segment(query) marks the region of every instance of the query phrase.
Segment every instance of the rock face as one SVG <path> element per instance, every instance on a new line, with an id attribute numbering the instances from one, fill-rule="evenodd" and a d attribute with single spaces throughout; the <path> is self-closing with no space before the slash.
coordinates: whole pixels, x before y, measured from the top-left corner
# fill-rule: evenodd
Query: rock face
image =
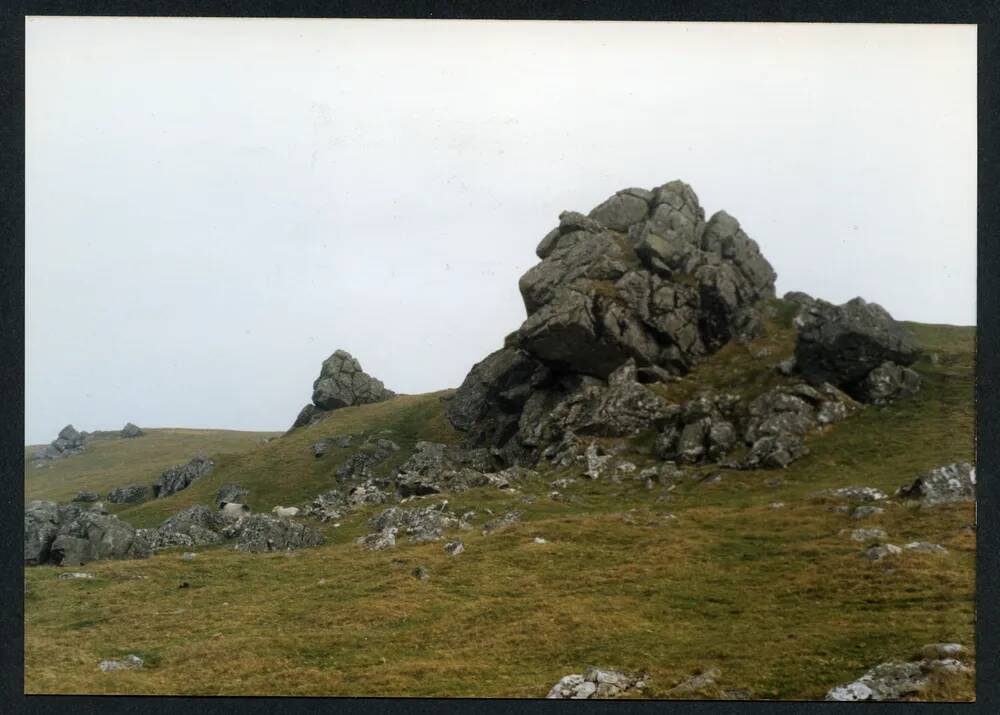
<path id="1" fill-rule="evenodd" d="M 153 496 L 157 498 L 161 498 L 178 492 L 186 488 L 195 480 L 211 472 L 214 468 L 214 462 L 209 458 L 199 455 L 186 464 L 172 467 L 161 474 L 152 486 Z"/>
<path id="2" fill-rule="evenodd" d="M 564 211 L 558 227 L 545 236 L 536 251 L 541 261 L 521 278 L 519 285 L 528 317 L 502 348 L 474 366 L 448 405 L 448 416 L 455 428 L 466 432 L 470 445 L 492 447 L 507 464 L 533 464 L 540 445 L 554 437 L 538 430 L 538 417 L 560 409 L 556 419 L 596 435 L 604 431 L 623 433 L 657 418 L 664 406 L 639 384 L 685 373 L 701 357 L 716 351 L 732 339 L 748 339 L 760 333 L 762 319 L 756 304 L 763 298 L 773 297 L 775 272 L 734 218 L 721 211 L 707 220 L 692 189 L 678 180 L 650 190 L 621 190 L 586 215 Z M 631 360 L 624 374 L 618 371 Z"/>
<path id="3" fill-rule="evenodd" d="M 911 483 L 900 487 L 899 496 L 905 499 L 919 500 L 920 503 L 928 506 L 947 502 L 971 500 L 975 500 L 975 468 L 970 463 L 961 462 L 936 468 L 920 476 Z"/>
<path id="4" fill-rule="evenodd" d="M 883 308 L 875 303 L 868 303 L 859 297 L 839 306 L 820 300 L 800 301 L 801 310 L 795 320 L 798 332 L 794 367 L 812 384 L 831 383 L 860 400 L 885 402 L 916 390 L 919 386 L 919 375 L 899 367 L 912 364 L 922 351 L 915 337 Z M 877 373 L 869 377 L 877 369 Z"/>
<path id="5" fill-rule="evenodd" d="M 145 433 L 137 426 L 129 421 L 123 428 L 120 433 L 121 438 L 135 438 L 143 436 Z"/>
<path id="6" fill-rule="evenodd" d="M 62 458 L 85 451 L 87 432 L 79 432 L 71 425 L 67 425 L 59 432 L 58 437 L 48 445 L 37 450 L 32 458 L 37 460 Z"/>
<path id="7" fill-rule="evenodd" d="M 60 506 L 54 502 L 36 501 L 27 505 L 24 518 L 24 563 L 30 565 L 52 563 L 63 565 L 80 565 L 94 560 L 112 558 L 145 558 L 151 553 L 151 546 L 144 533 L 114 516 L 92 511 L 84 511 L 74 504 Z"/>
<path id="8" fill-rule="evenodd" d="M 369 375 L 363 371 L 359 362 L 350 353 L 338 349 L 322 363 L 320 375 L 313 383 L 312 403 L 306 405 L 300 412 L 292 426 L 291 430 L 310 424 L 318 419 L 324 412 L 350 406 L 380 402 L 395 397 L 395 393 L 385 387 L 381 381 Z"/>
<path id="9" fill-rule="evenodd" d="M 128 486 L 116 487 L 110 490 L 107 496 L 108 501 L 114 503 L 137 503 L 149 498 L 152 492 L 151 487 L 144 485 L 126 485 Z"/>

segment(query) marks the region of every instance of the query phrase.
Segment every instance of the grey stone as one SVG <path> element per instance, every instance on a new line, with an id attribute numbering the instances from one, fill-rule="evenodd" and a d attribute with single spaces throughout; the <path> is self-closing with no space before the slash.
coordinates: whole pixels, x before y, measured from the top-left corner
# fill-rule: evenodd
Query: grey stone
<path id="1" fill-rule="evenodd" d="M 921 384 L 921 376 L 912 369 L 898 365 L 892 362 L 885 362 L 869 372 L 865 378 L 861 380 L 856 389 L 858 399 L 863 402 L 881 406 L 889 404 L 897 400 L 917 393 Z"/>
<path id="2" fill-rule="evenodd" d="M 866 486 L 849 486 L 845 487 L 823 490 L 817 493 L 817 496 L 849 501 L 852 502 L 867 502 L 880 501 L 886 499 L 887 495 L 881 491 L 875 488 Z"/>
<path id="3" fill-rule="evenodd" d="M 857 506 L 850 513 L 852 519 L 862 519 L 871 516 L 875 516 L 884 512 L 884 509 L 872 506 Z"/>
<path id="4" fill-rule="evenodd" d="M 83 490 L 77 492 L 72 501 L 75 502 L 82 502 L 86 503 L 99 501 L 100 497 L 99 493 Z"/>
<path id="5" fill-rule="evenodd" d="M 384 531 L 390 527 L 408 536 L 410 541 L 420 542 L 440 540 L 445 530 L 460 528 L 464 521 L 447 508 L 448 501 L 424 507 L 391 507 L 381 512 L 369 521 L 369 525 L 377 531 Z"/>
<path id="6" fill-rule="evenodd" d="M 716 688 L 718 679 L 721 677 L 721 671 L 717 668 L 709 668 L 686 679 L 670 689 L 666 691 L 665 695 L 669 698 L 678 698 L 689 697 L 709 689 Z"/>
<path id="7" fill-rule="evenodd" d="M 216 506 L 224 503 L 235 503 L 244 504 L 246 498 L 250 493 L 249 489 L 236 484 L 227 484 L 222 487 L 216 492 L 215 499 Z"/>
<path id="8" fill-rule="evenodd" d="M 115 515 L 105 515 L 93 512 L 83 512 L 60 524 L 58 532 L 50 547 L 49 557 L 52 562 L 61 565 L 80 565 L 96 560 L 106 559 L 147 558 L 152 552 L 150 543 L 145 533 L 120 520 Z"/>
<path id="9" fill-rule="evenodd" d="M 212 472 L 214 468 L 214 461 L 200 454 L 186 464 L 172 467 L 162 473 L 153 484 L 152 488 L 153 496 L 157 498 L 162 498 L 176 493 L 185 489 L 194 481 Z"/>
<path id="10" fill-rule="evenodd" d="M 279 551 L 288 549 L 321 546 L 325 541 L 321 532 L 314 528 L 288 518 L 283 518 L 268 514 L 259 513 L 242 517 L 221 532 L 226 539 L 236 538 L 237 542 L 235 546 L 236 550 L 251 552 L 260 552 Z"/>
<path id="11" fill-rule="evenodd" d="M 876 528 L 862 528 L 858 529 L 854 529 L 850 535 L 852 540 L 859 541 L 881 540 L 887 538 L 887 534 L 884 530 Z"/>
<path id="12" fill-rule="evenodd" d="M 862 554 L 867 559 L 871 561 L 879 561 L 889 557 L 900 554 L 902 550 L 898 546 L 891 544 L 873 545 Z"/>
<path id="13" fill-rule="evenodd" d="M 900 488 L 899 495 L 902 499 L 915 500 L 926 506 L 957 501 L 969 501 L 975 499 L 975 469 L 971 463 L 959 462 L 935 468 L 919 476 L 916 480 Z"/>
<path id="14" fill-rule="evenodd" d="M 389 527 L 380 531 L 357 538 L 357 543 L 366 549 L 376 551 L 392 548 L 396 545 L 396 535 L 398 531 L 396 527 Z"/>
<path id="15" fill-rule="evenodd" d="M 120 433 L 121 438 L 136 438 L 141 437 L 145 434 L 139 427 L 129 421 L 123 428 Z"/>
<path id="16" fill-rule="evenodd" d="M 81 579 L 88 580 L 96 578 L 92 573 L 80 572 L 65 572 L 59 574 L 58 579 L 61 580 L 79 580 Z"/>
<path id="17" fill-rule="evenodd" d="M 392 391 L 385 388 L 382 382 L 365 373 L 356 359 L 344 350 L 337 350 L 323 362 L 320 374 L 313 386 L 313 404 L 320 410 L 331 410 L 349 406 L 385 401 L 395 396 Z"/>
<path id="18" fill-rule="evenodd" d="M 144 669 L 144 661 L 134 654 L 130 654 L 119 660 L 101 660 L 97 667 L 103 672 L 111 672 L 121 670 L 139 670 Z"/>
<path id="19" fill-rule="evenodd" d="M 144 485 L 126 485 L 128 486 L 116 487 L 108 491 L 107 501 L 114 503 L 137 503 L 150 498 L 152 491 L 151 487 Z"/>
<path id="20" fill-rule="evenodd" d="M 948 550 L 944 547 L 938 544 L 927 542 L 911 542 L 906 544 L 902 548 L 905 550 L 910 550 L 919 552 L 943 555 L 948 553 Z"/>
<path id="21" fill-rule="evenodd" d="M 452 556 L 456 556 L 464 551 L 464 543 L 460 540 L 452 540 L 444 544 L 444 548 L 445 552 Z"/>

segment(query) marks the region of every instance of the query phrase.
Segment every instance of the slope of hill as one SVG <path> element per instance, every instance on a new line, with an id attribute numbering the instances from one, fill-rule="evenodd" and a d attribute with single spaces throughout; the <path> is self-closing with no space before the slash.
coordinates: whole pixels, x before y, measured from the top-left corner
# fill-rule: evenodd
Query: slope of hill
<path id="1" fill-rule="evenodd" d="M 475 511 L 474 529 L 447 535 L 464 541 L 466 551 L 452 558 L 439 542 L 411 543 L 401 537 L 394 549 L 370 553 L 354 543 L 383 506 L 368 506 L 322 527 L 327 545 L 288 554 L 243 554 L 224 547 L 202 548 L 192 561 L 168 549 L 146 560 L 87 563 L 92 580 L 59 580 L 60 567 L 26 569 L 26 693 L 107 693 L 542 697 L 559 678 L 591 665 L 649 672 L 646 697 L 669 697 L 669 689 L 697 671 L 719 667 L 719 683 L 687 696 L 813 699 L 883 661 L 906 659 L 927 642 L 959 642 L 974 652 L 975 505 L 965 502 L 920 509 L 889 499 L 883 513 L 858 522 L 814 494 L 821 489 L 864 484 L 890 493 L 928 468 L 974 457 L 974 328 L 909 324 L 928 352 L 914 367 L 924 379 L 921 391 L 886 408 L 872 406 L 808 439 L 810 454 L 783 470 L 740 471 L 712 465 L 686 467 L 675 489 L 649 488 L 635 478 L 578 480 L 552 499 L 552 479 L 580 476 L 578 468 L 550 469 L 513 491 L 485 488 L 421 498 L 419 505 L 447 501 L 454 512 Z M 334 471 L 354 450 L 338 450 L 316 460 L 309 446 L 324 436 L 385 431 L 402 449 L 377 469 L 387 472 L 406 459 L 418 439 L 451 442 L 458 438 L 444 417 L 445 393 L 410 396 L 334 411 L 321 422 L 244 451 L 219 437 L 218 447 L 197 446 L 217 458 L 217 470 L 174 496 L 120 509 L 120 517 L 137 525 L 153 525 L 190 504 L 209 503 L 217 487 L 232 482 L 249 487 L 254 511 L 305 501 L 332 484 Z M 44 476 L 25 472 L 29 498 L 66 498 L 77 491 L 152 480 L 157 470 L 188 458 L 189 451 L 152 454 L 153 436 L 64 459 Z M 733 343 L 698 365 L 685 380 L 659 387 L 670 399 L 682 399 L 699 386 L 757 392 L 778 379 L 772 365 L 793 349 L 787 310 L 766 336 L 741 347 Z M 930 541 L 947 547 L 947 554 L 910 552 L 875 563 L 860 557 L 864 547 L 844 532 L 861 526 L 883 528 L 895 543 Z M 138 653 L 148 664 L 143 671 L 99 673 L 99 659 Z M 974 686 L 970 676 L 924 692 L 926 699 L 971 699 Z M 639 435 L 622 456 L 642 467 L 653 462 L 648 435 Z M 523 511 L 520 523 L 487 536 L 482 523 L 514 508 Z M 417 565 L 428 569 L 429 580 L 413 578 Z M 84 468 L 82 460 L 108 459 Z"/>

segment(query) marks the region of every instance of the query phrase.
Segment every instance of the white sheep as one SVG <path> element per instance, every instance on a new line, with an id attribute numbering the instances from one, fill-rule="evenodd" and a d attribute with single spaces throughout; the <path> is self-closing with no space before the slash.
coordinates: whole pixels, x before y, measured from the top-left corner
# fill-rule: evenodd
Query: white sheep
<path id="1" fill-rule="evenodd" d="M 250 507 L 244 504 L 232 502 L 220 502 L 219 508 L 226 517 L 238 518 L 250 513 Z"/>
<path id="2" fill-rule="evenodd" d="M 275 506 L 272 511 L 275 514 L 280 517 L 294 517 L 299 515 L 300 511 L 299 507 L 289 507 Z"/>

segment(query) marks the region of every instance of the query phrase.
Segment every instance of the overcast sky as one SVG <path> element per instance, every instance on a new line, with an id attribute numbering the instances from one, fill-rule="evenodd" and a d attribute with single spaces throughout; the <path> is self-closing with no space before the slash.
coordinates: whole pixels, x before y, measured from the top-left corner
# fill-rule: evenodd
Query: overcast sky
<path id="1" fill-rule="evenodd" d="M 309 396 L 322 359 L 343 347 L 392 390 L 414 393 L 453 387 L 525 317 L 516 281 L 537 260 L 533 250 L 565 208 L 586 212 L 616 190 L 682 179 L 694 187 L 708 215 L 724 208 L 755 238 L 778 273 L 777 291 L 802 290 L 838 303 L 860 294 L 904 320 L 975 324 L 976 34 L 971 26 L 293 20 L 29 18 L 27 24 L 26 442 L 47 442 L 69 421 L 80 429 L 118 429 L 122 424 L 276 430 L 287 428 Z"/>

